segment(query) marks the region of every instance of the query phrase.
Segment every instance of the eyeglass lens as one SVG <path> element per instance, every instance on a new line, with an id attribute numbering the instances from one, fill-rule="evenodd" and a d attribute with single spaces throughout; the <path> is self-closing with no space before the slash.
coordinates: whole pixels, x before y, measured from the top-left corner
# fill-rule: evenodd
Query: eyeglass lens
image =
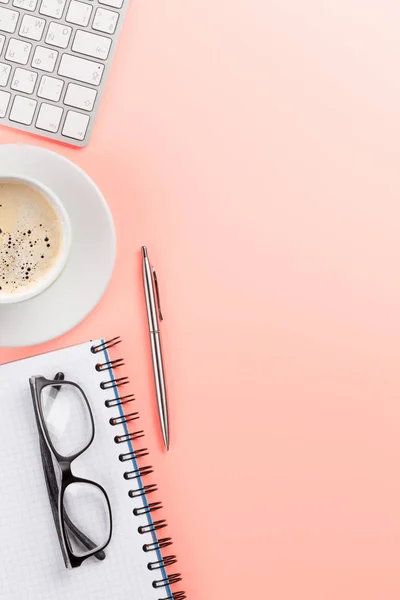
<path id="1" fill-rule="evenodd" d="M 40 401 L 43 418 L 50 440 L 56 452 L 65 457 L 70 457 L 81 451 L 88 445 L 93 434 L 93 427 L 88 406 L 80 389 L 73 385 L 66 383 L 56 385 L 47 385 L 41 390 Z"/>
<path id="2" fill-rule="evenodd" d="M 102 490 L 93 484 L 80 482 L 73 482 L 65 490 L 63 502 L 64 521 L 67 526 L 65 529 L 67 541 L 71 551 L 75 556 L 80 557 L 84 556 L 103 546 L 107 543 L 110 533 L 110 518 L 108 506 L 106 499 Z M 82 543 L 82 534 L 87 537 L 86 544 Z M 74 533 L 75 528 L 79 530 L 80 535 L 76 536 Z M 75 527 L 67 527 L 71 521 Z"/>

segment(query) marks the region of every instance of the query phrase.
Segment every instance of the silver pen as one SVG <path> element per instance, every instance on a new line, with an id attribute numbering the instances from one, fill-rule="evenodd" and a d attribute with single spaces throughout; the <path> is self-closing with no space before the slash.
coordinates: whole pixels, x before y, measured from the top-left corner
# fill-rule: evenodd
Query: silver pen
<path id="1" fill-rule="evenodd" d="M 167 399 L 165 378 L 162 355 L 159 324 L 163 317 L 160 306 L 160 299 L 157 275 L 148 258 L 147 248 L 143 245 L 142 250 L 143 280 L 149 328 L 152 357 L 154 377 L 158 409 L 162 434 L 166 449 L 169 450 L 169 425 Z"/>

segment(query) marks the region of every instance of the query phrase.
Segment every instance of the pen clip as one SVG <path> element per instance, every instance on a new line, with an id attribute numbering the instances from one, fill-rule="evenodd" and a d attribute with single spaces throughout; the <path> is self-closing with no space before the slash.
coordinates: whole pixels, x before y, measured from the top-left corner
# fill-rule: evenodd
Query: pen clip
<path id="1" fill-rule="evenodd" d="M 161 320 L 163 320 L 163 315 L 161 310 L 160 299 L 159 287 L 157 275 L 155 270 L 152 266 L 152 270 L 153 276 L 155 289 L 156 295 L 157 306 L 159 318 Z"/>

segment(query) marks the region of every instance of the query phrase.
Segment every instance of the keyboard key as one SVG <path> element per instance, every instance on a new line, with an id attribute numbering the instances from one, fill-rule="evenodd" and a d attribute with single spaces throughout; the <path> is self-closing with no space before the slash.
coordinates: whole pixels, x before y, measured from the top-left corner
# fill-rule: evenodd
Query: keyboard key
<path id="1" fill-rule="evenodd" d="M 4 46 L 5 41 L 5 37 L 4 35 L 0 35 L 0 55 Z"/>
<path id="2" fill-rule="evenodd" d="M 56 18 L 61 18 L 63 13 L 64 8 L 67 0 L 43 0 L 39 10 L 40 14 Z"/>
<path id="3" fill-rule="evenodd" d="M 58 56 L 58 51 L 47 48 L 41 46 L 37 46 L 32 60 L 32 67 L 48 72 L 52 72 L 54 69 L 56 61 Z"/>
<path id="4" fill-rule="evenodd" d="M 24 15 L 19 32 L 19 36 L 30 39 L 37 41 L 40 41 L 45 27 L 45 20 L 40 18 L 29 15 Z"/>
<path id="5" fill-rule="evenodd" d="M 5 87 L 7 84 L 11 70 L 11 66 L 7 64 L 3 63 L 0 63 L 0 86 L 1 86 Z"/>
<path id="6" fill-rule="evenodd" d="M 58 70 L 58 74 L 84 83 L 88 83 L 99 86 L 104 69 L 104 65 L 99 63 L 63 53 Z"/>
<path id="7" fill-rule="evenodd" d="M 20 68 L 16 68 L 12 79 L 11 88 L 22 92 L 30 94 L 33 92 L 38 75 L 35 72 Z"/>
<path id="8" fill-rule="evenodd" d="M 50 23 L 50 24 L 46 38 L 46 42 L 47 44 L 61 48 L 67 48 L 71 34 L 72 28 L 68 26 L 57 23 Z"/>
<path id="9" fill-rule="evenodd" d="M 2 118 L 5 116 L 10 99 L 11 95 L 9 92 L 1 91 L 0 92 L 0 118 Z"/>
<path id="10" fill-rule="evenodd" d="M 3 31 L 7 33 L 14 33 L 16 29 L 19 13 L 15 11 L 0 7 L 0 31 Z"/>
<path id="11" fill-rule="evenodd" d="M 24 65 L 28 63 L 30 53 L 32 48 L 32 44 L 15 39 L 10 39 L 10 41 L 6 53 L 5 58 L 11 62 L 13 62 Z"/>
<path id="12" fill-rule="evenodd" d="M 95 14 L 93 25 L 93 29 L 104 32 L 104 33 L 113 34 L 116 28 L 119 16 L 119 14 L 115 12 L 106 9 L 98 8 Z"/>
<path id="13" fill-rule="evenodd" d="M 75 0 L 71 0 L 66 17 L 66 21 L 72 23 L 82 26 L 87 26 L 89 22 L 92 10 L 92 6 L 88 4 Z"/>
<path id="14" fill-rule="evenodd" d="M 26 125 L 31 125 L 36 107 L 37 101 L 31 98 L 22 97 L 17 95 L 14 100 L 11 110 L 9 118 L 13 121 Z"/>
<path id="15" fill-rule="evenodd" d="M 71 83 L 68 86 L 64 101 L 65 104 L 73 107 L 88 111 L 92 110 L 97 95 L 97 91 L 86 87 Z"/>
<path id="16" fill-rule="evenodd" d="M 39 86 L 37 94 L 39 97 L 56 102 L 58 102 L 61 96 L 62 91 L 64 84 L 63 80 L 48 76 L 43 75 L 41 80 Z"/>
<path id="17" fill-rule="evenodd" d="M 52 105 L 46 103 L 42 103 L 39 111 L 36 123 L 36 127 L 43 130 L 48 131 L 55 133 L 58 131 L 62 116 L 64 110 L 60 107 Z"/>
<path id="18" fill-rule="evenodd" d="M 86 115 L 72 111 L 68 111 L 64 126 L 62 130 L 62 134 L 67 137 L 82 141 L 84 139 L 90 119 L 89 115 Z"/>
<path id="19" fill-rule="evenodd" d="M 36 10 L 37 0 L 13 0 L 13 6 L 23 9 L 31 11 L 32 11 Z"/>
<path id="20" fill-rule="evenodd" d="M 6 4 L 10 1 L 8 0 L 0 0 L 0 3 L 5 4 Z"/>
<path id="21" fill-rule="evenodd" d="M 72 47 L 73 51 L 96 58 L 104 60 L 107 59 L 111 45 L 111 39 L 100 35 L 89 33 L 81 30 L 77 30 Z"/>
<path id="22" fill-rule="evenodd" d="M 121 8 L 123 4 L 123 0 L 98 0 L 99 4 L 100 4 L 115 8 Z"/>

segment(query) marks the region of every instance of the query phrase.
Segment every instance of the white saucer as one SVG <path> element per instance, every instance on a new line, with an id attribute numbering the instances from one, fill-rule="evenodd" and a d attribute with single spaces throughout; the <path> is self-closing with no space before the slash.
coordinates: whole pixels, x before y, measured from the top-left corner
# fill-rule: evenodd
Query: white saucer
<path id="1" fill-rule="evenodd" d="M 53 285 L 40 295 L 30 300 L 12 305 L 0 305 L 0 347 L 18 347 L 39 344 L 61 335 L 75 326 L 88 315 L 101 298 L 110 279 L 114 266 L 116 250 L 116 241 L 113 221 L 109 208 L 99 190 L 90 178 L 76 165 L 58 154 L 35 146 L 17 145 L 0 145 L 0 176 L 14 171 L 39 180 L 54 191 L 63 203 L 71 219 L 73 235 L 70 257 L 64 271 Z"/>

